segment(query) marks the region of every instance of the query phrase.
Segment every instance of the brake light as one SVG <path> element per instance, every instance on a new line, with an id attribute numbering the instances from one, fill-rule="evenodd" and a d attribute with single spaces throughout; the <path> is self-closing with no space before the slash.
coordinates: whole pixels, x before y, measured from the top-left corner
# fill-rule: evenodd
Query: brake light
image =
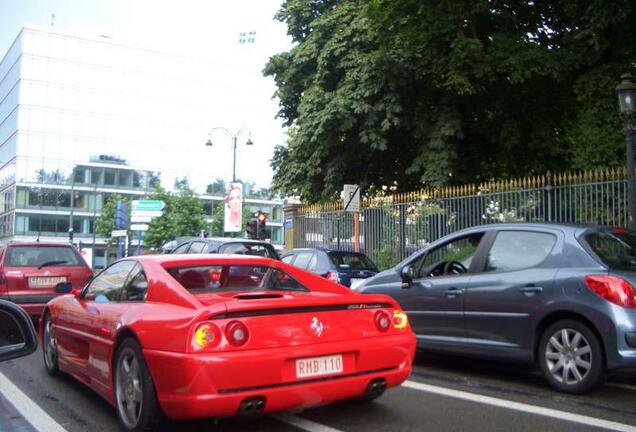
<path id="1" fill-rule="evenodd" d="M 393 324 L 394 328 L 399 329 L 403 329 L 407 327 L 408 323 L 408 318 L 405 312 L 402 311 L 396 308 L 393 312 Z"/>
<path id="2" fill-rule="evenodd" d="M 385 332 L 390 328 L 391 324 L 391 319 L 389 315 L 389 314 L 384 311 L 378 311 L 375 315 L 375 323 L 377 327 L 381 332 Z"/>
<path id="3" fill-rule="evenodd" d="M 615 276 L 597 275 L 589 275 L 585 277 L 585 281 L 588 287 L 599 296 L 617 305 L 628 308 L 636 308 L 636 292 L 631 284 L 627 281 L 621 278 Z"/>
<path id="4" fill-rule="evenodd" d="M 612 229 L 612 233 L 615 234 L 628 234 L 628 230 L 626 228 L 622 227 L 615 227 Z"/>
<path id="5" fill-rule="evenodd" d="M 226 337 L 231 345 L 238 346 L 244 345 L 247 341 L 249 337 L 249 333 L 248 329 L 246 325 L 239 321 L 232 321 L 226 326 L 225 333 Z"/>
<path id="6" fill-rule="evenodd" d="M 196 351 L 205 350 L 216 347 L 220 343 L 221 337 L 221 333 L 218 327 L 214 324 L 210 322 L 203 322 L 198 325 L 195 330 L 192 343 L 192 348 Z"/>
<path id="7" fill-rule="evenodd" d="M 328 280 L 333 282 L 338 283 L 340 282 L 337 273 L 333 272 L 329 271 L 331 272 L 328 272 L 326 276 L 325 276 Z"/>

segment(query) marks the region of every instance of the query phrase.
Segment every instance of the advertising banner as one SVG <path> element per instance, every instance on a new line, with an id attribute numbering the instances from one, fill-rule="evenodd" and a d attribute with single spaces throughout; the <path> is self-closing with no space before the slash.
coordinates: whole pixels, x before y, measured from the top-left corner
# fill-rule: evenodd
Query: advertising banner
<path id="1" fill-rule="evenodd" d="M 243 193 L 243 185 L 240 183 L 227 183 L 226 186 L 224 219 L 224 232 L 238 232 L 242 231 L 242 215 Z"/>

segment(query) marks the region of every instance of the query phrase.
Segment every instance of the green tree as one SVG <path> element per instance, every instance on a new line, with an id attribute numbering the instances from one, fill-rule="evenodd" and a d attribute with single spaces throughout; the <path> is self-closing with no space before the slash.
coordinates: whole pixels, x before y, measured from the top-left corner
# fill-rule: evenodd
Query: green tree
<path id="1" fill-rule="evenodd" d="M 176 234 L 172 215 L 175 210 L 175 204 L 173 195 L 161 187 L 157 187 L 147 198 L 151 200 L 162 200 L 165 204 L 162 216 L 153 219 L 149 225 L 149 228 L 144 237 L 144 242 L 146 246 L 157 248 L 173 238 Z M 195 233 L 191 233 L 188 235 L 195 235 Z"/>
<path id="2" fill-rule="evenodd" d="M 101 211 L 100 215 L 96 220 L 96 225 L 95 229 L 98 236 L 108 239 L 111 237 L 112 231 L 117 229 L 115 222 L 117 201 L 122 200 L 126 205 L 129 219 L 130 221 L 130 198 L 115 194 L 109 197 L 103 205 Z"/>
<path id="3" fill-rule="evenodd" d="M 175 237 L 184 236 L 194 236 L 198 235 L 200 231 L 206 228 L 203 206 L 200 199 L 196 196 L 193 190 L 188 186 L 186 181 L 177 192 L 171 193 L 162 188 L 157 188 L 147 199 L 164 201 L 165 205 L 162 216 L 154 219 L 149 225 L 149 228 L 144 238 L 146 245 L 152 247 L 158 247 Z"/>
<path id="4" fill-rule="evenodd" d="M 380 185 L 397 185 L 399 191 L 450 183 L 480 182 L 493 177 L 518 176 L 553 170 L 623 164 L 624 152 L 614 88 L 622 71 L 631 69 L 636 55 L 636 6 L 629 0 L 588 0 L 529 2 L 520 0 L 423 2 L 419 0 L 285 0 L 276 18 L 286 23 L 295 45 L 290 51 L 271 57 L 263 73 L 275 79 L 280 106 L 279 116 L 290 126 L 287 146 L 277 146 L 271 163 L 274 170 L 273 188 L 287 194 L 299 195 L 312 201 L 335 198 L 344 183 L 359 183 L 365 191 Z"/>

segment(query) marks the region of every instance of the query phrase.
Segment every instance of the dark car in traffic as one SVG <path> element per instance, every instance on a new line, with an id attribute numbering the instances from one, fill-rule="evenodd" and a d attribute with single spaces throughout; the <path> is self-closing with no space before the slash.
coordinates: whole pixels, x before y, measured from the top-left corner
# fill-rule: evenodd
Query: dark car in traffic
<path id="1" fill-rule="evenodd" d="M 94 274 L 78 251 L 73 245 L 61 243 L 47 242 L 21 242 L 11 241 L 0 247 L 0 299 L 8 300 L 20 305 L 31 316 L 38 317 L 47 302 L 60 294 L 55 288 L 61 283 L 70 283 L 73 288 L 81 289 Z"/>
<path id="2" fill-rule="evenodd" d="M 601 382 L 607 369 L 636 368 L 636 235 L 621 228 L 540 223 L 515 223 L 479 226 L 454 233 L 435 242 L 388 270 L 366 280 L 359 289 L 365 293 L 386 293 L 395 298 L 404 309 L 417 336 L 418 347 L 430 351 L 536 363 L 547 381 L 558 390 L 573 393 L 584 393 Z"/>
<path id="3" fill-rule="evenodd" d="M 226 254 L 237 254 L 259 256 L 280 260 L 280 258 L 276 250 L 270 243 L 263 241 L 242 238 L 224 237 L 206 238 L 192 237 L 178 238 L 176 246 L 170 253 L 177 254 L 201 254 L 211 253 Z"/>
<path id="4" fill-rule="evenodd" d="M 366 279 L 378 273 L 377 266 L 363 253 L 359 252 L 343 251 L 315 248 L 296 248 L 282 255 L 281 259 L 285 262 L 322 276 L 332 281 L 354 289 Z"/>

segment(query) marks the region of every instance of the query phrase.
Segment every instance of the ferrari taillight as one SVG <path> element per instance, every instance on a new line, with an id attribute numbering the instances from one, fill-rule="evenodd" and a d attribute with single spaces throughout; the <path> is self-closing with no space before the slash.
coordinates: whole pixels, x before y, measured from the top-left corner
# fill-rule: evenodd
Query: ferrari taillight
<path id="1" fill-rule="evenodd" d="M 378 311 L 375 315 L 375 323 L 377 327 L 380 331 L 385 332 L 390 328 L 391 324 L 391 319 L 389 315 L 389 314 L 384 311 Z"/>
<path id="2" fill-rule="evenodd" d="M 406 314 L 406 313 L 401 310 L 397 309 L 396 308 L 393 312 L 393 324 L 394 328 L 399 329 L 403 329 L 407 327 L 408 325 L 408 318 Z"/>
<path id="3" fill-rule="evenodd" d="M 615 276 L 601 275 L 589 275 L 585 277 L 585 281 L 588 287 L 598 295 L 606 300 L 623 307 L 630 308 L 636 308 L 636 292 L 631 284 L 627 281 L 621 278 Z"/>
<path id="4" fill-rule="evenodd" d="M 195 330 L 192 343 L 192 348 L 196 351 L 206 350 L 217 346 L 221 340 L 221 333 L 218 327 L 214 324 L 210 322 L 204 322 L 199 324 L 198 324 Z"/>
<path id="5" fill-rule="evenodd" d="M 246 325 L 239 321 L 233 321 L 228 323 L 225 329 L 225 334 L 228 341 L 231 345 L 235 346 L 239 346 L 244 345 L 247 341 L 249 337 L 249 333 L 248 329 Z"/>

